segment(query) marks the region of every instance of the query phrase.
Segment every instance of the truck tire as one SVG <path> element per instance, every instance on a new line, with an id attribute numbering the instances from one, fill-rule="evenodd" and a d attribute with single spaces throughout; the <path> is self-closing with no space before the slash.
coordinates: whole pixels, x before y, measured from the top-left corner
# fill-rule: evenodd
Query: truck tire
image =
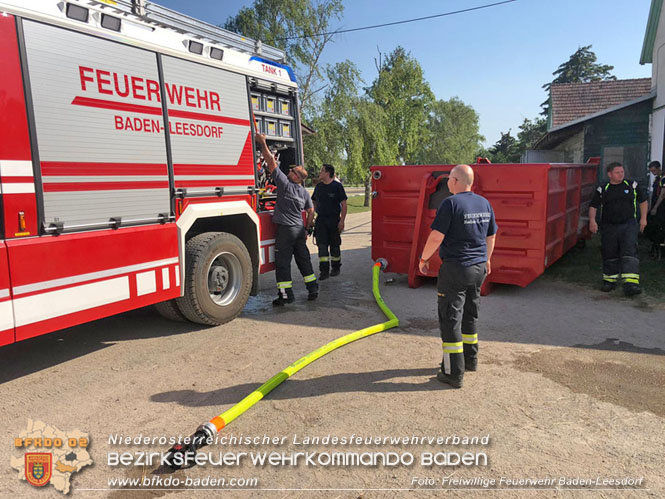
<path id="1" fill-rule="evenodd" d="M 154 304 L 153 306 L 156 311 L 164 318 L 172 321 L 181 322 L 187 322 L 186 318 L 180 310 L 177 305 L 175 299 L 172 299 Z"/>
<path id="2" fill-rule="evenodd" d="M 186 265 L 184 283 L 184 296 L 176 299 L 178 307 L 185 317 L 193 322 L 206 325 L 219 325 L 230 321 L 239 315 L 247 302 L 252 287 L 253 273 L 251 258 L 243 242 L 232 234 L 220 232 L 207 232 L 191 238 L 186 244 Z"/>

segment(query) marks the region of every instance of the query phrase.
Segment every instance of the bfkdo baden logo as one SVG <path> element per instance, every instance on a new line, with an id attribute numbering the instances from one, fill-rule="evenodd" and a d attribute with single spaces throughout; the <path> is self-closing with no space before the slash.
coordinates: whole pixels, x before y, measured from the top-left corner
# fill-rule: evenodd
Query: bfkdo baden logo
<path id="1" fill-rule="evenodd" d="M 42 422 L 29 420 L 26 430 L 21 432 L 18 437 L 14 439 L 14 450 L 25 453 L 20 457 L 12 456 L 10 465 L 18 472 L 18 478 L 36 487 L 43 487 L 50 484 L 57 490 L 65 494 L 70 491 L 70 479 L 73 473 L 79 472 L 83 467 L 91 465 L 93 462 L 87 450 L 90 443 L 88 434 L 78 430 L 62 431 L 55 427 Z"/>
<path id="2" fill-rule="evenodd" d="M 52 468 L 52 453 L 25 453 L 25 476 L 28 482 L 33 485 L 39 487 L 46 485 L 50 481 Z"/>

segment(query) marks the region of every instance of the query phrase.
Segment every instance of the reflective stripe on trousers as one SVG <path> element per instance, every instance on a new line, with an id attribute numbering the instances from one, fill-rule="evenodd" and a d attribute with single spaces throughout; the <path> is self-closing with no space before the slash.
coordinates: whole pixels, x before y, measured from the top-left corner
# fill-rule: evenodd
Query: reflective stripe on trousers
<path id="1" fill-rule="evenodd" d="M 621 278 L 626 282 L 630 283 L 639 284 L 639 280 L 640 278 L 639 274 L 631 273 L 621 273 Z"/>
<path id="2" fill-rule="evenodd" d="M 478 337 L 477 333 L 475 334 L 462 334 L 463 342 L 465 344 L 477 344 L 478 342 Z"/>

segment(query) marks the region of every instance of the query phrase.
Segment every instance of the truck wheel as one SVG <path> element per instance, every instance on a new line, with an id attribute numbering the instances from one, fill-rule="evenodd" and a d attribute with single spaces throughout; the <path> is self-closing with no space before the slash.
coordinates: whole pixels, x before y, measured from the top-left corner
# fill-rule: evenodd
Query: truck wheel
<path id="1" fill-rule="evenodd" d="M 154 309 L 164 318 L 172 321 L 183 322 L 187 322 L 187 320 L 178 307 L 176 303 L 175 299 L 157 303 L 153 305 Z"/>
<path id="2" fill-rule="evenodd" d="M 252 287 L 253 273 L 250 255 L 242 241 L 232 234 L 209 232 L 195 236 L 186 243 L 186 264 L 184 288 L 184 296 L 176 299 L 178 307 L 185 317 L 193 322 L 208 325 L 219 325 L 230 321 L 239 315 L 247 302 Z"/>

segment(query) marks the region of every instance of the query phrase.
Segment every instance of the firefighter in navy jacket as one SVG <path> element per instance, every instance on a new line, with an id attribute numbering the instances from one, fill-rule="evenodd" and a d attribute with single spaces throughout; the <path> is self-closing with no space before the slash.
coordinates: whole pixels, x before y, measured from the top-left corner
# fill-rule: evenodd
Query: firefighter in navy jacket
<path id="1" fill-rule="evenodd" d="M 595 234 L 599 228 L 596 220 L 597 210 L 601 208 L 601 221 L 600 225 L 603 265 L 603 278 L 602 291 L 608 292 L 614 289 L 619 279 L 623 281 L 624 292 L 628 297 L 641 293 L 639 277 L 638 233 L 644 231 L 648 209 L 647 195 L 637 182 L 624 178 L 624 167 L 615 161 L 607 166 L 608 182 L 599 186 L 594 194 L 589 211 L 589 230 Z"/>
<path id="2" fill-rule="evenodd" d="M 341 182 L 335 180 L 335 169 L 333 165 L 323 164 L 319 176 L 320 181 L 316 186 L 312 197 L 317 215 L 314 231 L 318 248 L 320 276 L 318 280 L 324 280 L 331 276 L 339 275 L 341 264 L 341 233 L 344 229 L 345 220 L 347 211 L 347 196 Z"/>
<path id="3" fill-rule="evenodd" d="M 457 165 L 451 171 L 448 180 L 448 188 L 452 195 L 442 201 L 431 226 L 432 230 L 425 244 L 419 264 L 420 271 L 426 275 L 429 270 L 429 260 L 438 249 L 442 261 L 437 282 L 438 296 L 438 311 L 443 351 L 441 371 L 437 373 L 437 379 L 455 388 L 461 388 L 465 371 L 477 371 L 478 337 L 476 326 L 478 317 L 480 289 L 486 276 L 491 272 L 490 259 L 493 251 L 497 229 L 493 210 L 488 200 L 471 192 L 474 176 L 472 168 L 467 165 Z"/>

